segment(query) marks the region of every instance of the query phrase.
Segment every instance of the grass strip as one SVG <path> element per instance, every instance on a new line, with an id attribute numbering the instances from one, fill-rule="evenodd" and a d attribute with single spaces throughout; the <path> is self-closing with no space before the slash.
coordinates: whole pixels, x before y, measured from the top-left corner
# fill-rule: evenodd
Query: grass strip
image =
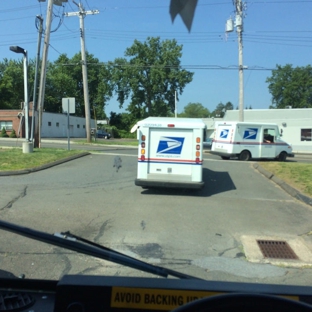
<path id="1" fill-rule="evenodd" d="M 260 162 L 259 164 L 268 171 L 272 173 L 277 177 L 284 181 L 291 186 L 308 196 L 312 196 L 312 164 L 301 163 L 287 162 Z"/>
<path id="2" fill-rule="evenodd" d="M 69 151 L 64 149 L 44 148 L 39 149 L 35 148 L 32 153 L 23 153 L 22 148 L 0 148 L 0 171 L 12 171 L 17 170 L 30 169 L 53 162 L 59 160 L 75 155 L 80 154 L 84 151 L 78 150 L 71 150 Z"/>

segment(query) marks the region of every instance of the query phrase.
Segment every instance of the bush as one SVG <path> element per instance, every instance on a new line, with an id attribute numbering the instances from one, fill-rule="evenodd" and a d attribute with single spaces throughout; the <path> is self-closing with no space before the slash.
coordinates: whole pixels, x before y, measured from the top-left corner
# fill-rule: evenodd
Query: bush
<path id="1" fill-rule="evenodd" d="M 3 126 L 1 133 L 0 132 L 0 137 L 9 137 L 7 133 L 6 134 L 6 130 Z"/>
<path id="2" fill-rule="evenodd" d="M 115 127 L 116 126 L 111 126 L 109 132 L 113 133 L 112 134 L 112 137 L 115 138 L 136 138 L 136 133 L 130 133 L 130 131 L 124 130 L 120 130 Z"/>
<path id="3" fill-rule="evenodd" d="M 11 138 L 17 138 L 17 136 L 15 130 L 13 129 L 9 136 Z"/>
<path id="4" fill-rule="evenodd" d="M 135 139 L 136 137 L 136 132 L 134 133 L 130 133 L 130 131 L 122 130 L 118 130 L 121 138 L 129 138 L 133 139 L 131 138 Z"/>

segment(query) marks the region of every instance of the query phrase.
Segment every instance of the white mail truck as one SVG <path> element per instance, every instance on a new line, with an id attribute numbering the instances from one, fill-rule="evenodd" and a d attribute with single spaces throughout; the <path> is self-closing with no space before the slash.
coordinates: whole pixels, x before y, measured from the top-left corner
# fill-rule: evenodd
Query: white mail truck
<path id="1" fill-rule="evenodd" d="M 138 122 L 132 129 L 132 133 L 137 129 L 137 137 L 139 141 L 138 152 L 137 178 L 135 180 L 135 184 L 146 188 L 151 187 L 164 187 L 181 188 L 200 189 L 204 186 L 203 175 L 203 143 L 206 131 L 206 125 L 201 119 L 189 118 L 150 117 Z"/>
<path id="2" fill-rule="evenodd" d="M 277 124 L 265 123 L 235 122 L 233 121 L 224 121 L 216 124 L 216 126 L 211 150 L 211 154 L 219 155 L 223 159 L 228 159 L 235 157 L 240 160 L 247 161 L 252 158 L 257 158 L 276 159 L 280 161 L 285 161 L 287 157 L 294 157 L 291 146 L 281 139 L 281 135 Z"/>

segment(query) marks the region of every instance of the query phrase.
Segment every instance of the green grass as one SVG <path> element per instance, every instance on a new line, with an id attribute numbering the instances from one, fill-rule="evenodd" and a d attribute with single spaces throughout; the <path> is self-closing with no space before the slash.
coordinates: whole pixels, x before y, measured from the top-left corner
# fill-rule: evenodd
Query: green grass
<path id="1" fill-rule="evenodd" d="M 0 148 L 0 171 L 10 171 L 28 169 L 34 168 L 42 165 L 66 158 L 70 156 L 79 154 L 83 152 L 78 150 L 71 150 L 47 148 L 34 149 L 32 153 L 23 153 L 22 149 L 18 148 Z"/>
<path id="2" fill-rule="evenodd" d="M 287 162 L 261 162 L 260 165 L 265 169 L 284 181 L 304 194 L 312 197 L 312 164 L 297 163 Z"/>

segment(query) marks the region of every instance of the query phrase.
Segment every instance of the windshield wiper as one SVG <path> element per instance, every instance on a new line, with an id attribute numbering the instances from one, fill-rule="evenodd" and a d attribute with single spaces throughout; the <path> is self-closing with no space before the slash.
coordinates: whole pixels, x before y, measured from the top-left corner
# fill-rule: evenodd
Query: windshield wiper
<path id="1" fill-rule="evenodd" d="M 62 233 L 50 234 L 32 229 L 24 227 L 0 220 L 0 228 L 32 239 L 81 253 L 116 263 L 159 276 L 164 277 L 172 276 L 183 279 L 200 279 L 195 277 L 172 270 L 165 268 L 149 264 L 103 246 L 74 235 L 69 232 Z"/>

